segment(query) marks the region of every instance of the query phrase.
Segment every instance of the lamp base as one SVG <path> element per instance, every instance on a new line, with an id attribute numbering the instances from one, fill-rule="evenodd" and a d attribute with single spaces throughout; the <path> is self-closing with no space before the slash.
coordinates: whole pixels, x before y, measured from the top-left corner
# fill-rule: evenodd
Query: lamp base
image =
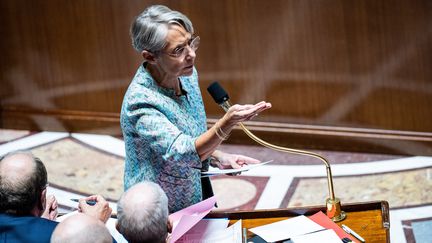
<path id="1" fill-rule="evenodd" d="M 343 220 L 346 218 L 346 214 L 345 212 L 341 210 L 341 204 L 339 199 L 338 198 L 334 198 L 333 200 L 329 198 L 327 198 L 326 202 L 326 206 L 327 210 L 326 213 L 329 218 L 332 219 L 333 222 L 338 222 Z"/>

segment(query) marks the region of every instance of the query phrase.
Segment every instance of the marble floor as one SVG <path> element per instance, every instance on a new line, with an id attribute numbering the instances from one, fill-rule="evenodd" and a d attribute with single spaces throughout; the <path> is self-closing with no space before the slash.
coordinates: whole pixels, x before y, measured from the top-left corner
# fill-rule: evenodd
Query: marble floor
<path id="1" fill-rule="evenodd" d="M 336 195 L 343 203 L 382 200 L 388 201 L 390 206 L 390 230 L 391 242 L 428 242 L 432 237 L 432 157 L 407 157 L 391 155 L 321 151 L 315 151 L 328 158 L 332 165 Z M 49 192 L 57 197 L 62 211 L 67 212 L 76 208 L 77 204 L 69 199 L 92 194 L 100 194 L 109 199 L 113 208 L 123 189 L 124 143 L 120 138 L 103 135 L 50 132 L 33 132 L 0 129 L 0 155 L 19 149 L 29 149 L 45 163 L 49 178 Z M 256 146 L 222 145 L 221 150 L 249 155 L 264 161 L 272 159 L 271 163 L 243 173 L 239 176 L 215 176 L 211 178 L 220 210 L 243 210 L 280 208 L 296 206 L 323 205 L 327 195 L 326 168 L 318 161 L 300 156 L 293 156 L 270 151 Z"/>

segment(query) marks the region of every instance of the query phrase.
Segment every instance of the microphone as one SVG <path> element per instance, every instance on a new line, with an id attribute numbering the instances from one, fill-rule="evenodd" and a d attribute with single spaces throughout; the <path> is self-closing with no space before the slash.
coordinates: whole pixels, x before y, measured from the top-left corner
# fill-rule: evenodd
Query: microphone
<path id="1" fill-rule="evenodd" d="M 252 139 L 263 146 L 272 149 L 276 151 L 290 153 L 295 154 L 304 155 L 316 158 L 320 160 L 324 163 L 326 167 L 329 196 L 326 200 L 326 213 L 328 217 L 332 219 L 332 221 L 337 222 L 344 220 L 346 217 L 346 213 L 341 210 L 341 203 L 339 198 L 335 197 L 334 189 L 333 185 L 332 174 L 330 164 L 327 159 L 320 155 L 319 154 L 307 151 L 288 148 L 283 147 L 271 144 L 261 139 L 256 136 L 251 132 L 240 122 L 238 124 L 247 135 Z M 211 84 L 207 89 L 207 90 L 218 105 L 219 105 L 226 111 L 232 106 L 229 102 L 229 97 L 225 90 L 221 87 L 217 81 Z"/>
<path id="2" fill-rule="evenodd" d="M 208 86 L 207 90 L 210 94 L 216 103 L 222 107 L 225 111 L 226 112 L 229 108 L 231 106 L 229 102 L 229 97 L 227 93 L 217 81 L 215 81 L 209 86 Z"/>

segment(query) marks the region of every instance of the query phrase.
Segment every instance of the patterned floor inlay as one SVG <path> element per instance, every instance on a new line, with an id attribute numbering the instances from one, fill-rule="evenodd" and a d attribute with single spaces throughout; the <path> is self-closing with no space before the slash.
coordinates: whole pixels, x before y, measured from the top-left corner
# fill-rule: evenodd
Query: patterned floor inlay
<path id="1" fill-rule="evenodd" d="M 235 177 L 231 176 L 219 176 L 211 178 L 212 185 L 216 196 L 218 201 L 218 210 L 253 210 L 269 178 L 261 177 L 255 177 L 239 176 Z"/>
<path id="2" fill-rule="evenodd" d="M 376 200 L 388 200 L 390 208 L 413 206 L 426 204 L 432 202 L 432 193 L 429 193 L 432 187 L 432 168 L 418 169 L 398 172 L 357 176 L 351 176 L 337 177 L 333 178 L 336 196 L 340 198 L 342 202 L 360 202 Z M 281 206 L 286 207 L 312 205 L 322 204 L 328 196 L 327 182 L 326 178 L 295 178 L 290 189 Z"/>
<path id="3" fill-rule="evenodd" d="M 32 152 L 44 162 L 48 172 L 49 182 L 61 188 L 67 188 L 73 191 L 85 194 L 100 194 L 109 199 L 118 200 L 123 190 L 123 181 L 124 159 L 98 151 L 71 138 L 66 138 L 32 149 Z"/>

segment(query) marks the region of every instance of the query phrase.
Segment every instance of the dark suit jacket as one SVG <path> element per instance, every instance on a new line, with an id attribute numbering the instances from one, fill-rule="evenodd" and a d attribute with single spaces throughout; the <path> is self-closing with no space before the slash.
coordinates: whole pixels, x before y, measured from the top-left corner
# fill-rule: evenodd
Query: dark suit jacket
<path id="1" fill-rule="evenodd" d="M 58 222 L 53 221 L 42 218 L 30 216 L 15 216 L 8 214 L 4 214 L 0 213 L 0 243 L 24 242 L 29 243 L 36 242 L 41 243 L 45 242 L 49 243 L 51 235 L 58 223 Z"/>

